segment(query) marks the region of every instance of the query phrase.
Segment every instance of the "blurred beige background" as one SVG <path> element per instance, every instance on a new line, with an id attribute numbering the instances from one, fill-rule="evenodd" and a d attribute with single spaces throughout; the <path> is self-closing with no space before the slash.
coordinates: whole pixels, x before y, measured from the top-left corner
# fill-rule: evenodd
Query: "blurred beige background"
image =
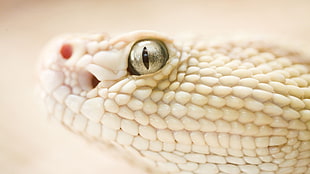
<path id="1" fill-rule="evenodd" d="M 182 32 L 193 32 L 213 36 L 229 35 L 235 33 L 246 33 L 275 35 L 300 40 L 310 44 L 310 0 L 273 1 L 265 0 L 261 1 L 229 0 L 224 1 L 188 0 L 175 0 L 171 1 L 159 0 L 154 1 L 134 0 L 93 1 L 67 0 L 62 1 L 50 0 L 46 1 L 40 0 L 0 0 L 0 146 L 0 173 L 7 174 L 63 174 L 79 174 L 90 173 L 94 174 L 111 173 L 126 173 L 143 174 L 144 172 L 110 156 L 105 156 L 99 149 L 65 130 L 54 121 L 49 120 L 39 108 L 34 90 L 36 81 L 35 67 L 38 54 L 43 45 L 53 36 L 69 32 L 82 32 L 105 31 L 111 33 L 118 33 L 141 29 L 150 29 L 162 31 L 169 33 Z"/>

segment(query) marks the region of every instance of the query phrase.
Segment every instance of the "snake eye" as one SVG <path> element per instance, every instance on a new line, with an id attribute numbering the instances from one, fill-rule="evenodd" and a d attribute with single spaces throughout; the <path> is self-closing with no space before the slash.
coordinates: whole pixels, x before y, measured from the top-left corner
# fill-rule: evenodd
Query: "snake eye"
<path id="1" fill-rule="evenodd" d="M 130 74 L 135 75 L 142 75 L 146 74 L 153 73 L 161 69 L 166 63 L 169 57 L 167 49 L 164 43 L 158 40 L 141 40 L 137 42 L 136 42 L 131 49 L 128 61 L 128 70 Z"/>

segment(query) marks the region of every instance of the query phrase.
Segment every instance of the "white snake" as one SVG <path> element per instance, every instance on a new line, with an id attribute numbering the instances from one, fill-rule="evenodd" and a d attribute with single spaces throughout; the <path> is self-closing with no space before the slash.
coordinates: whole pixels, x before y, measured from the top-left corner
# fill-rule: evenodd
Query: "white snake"
<path id="1" fill-rule="evenodd" d="M 202 39 L 188 40 L 168 37 L 160 33 L 149 31 L 138 31 L 110 38 L 107 34 L 80 34 L 63 36 L 51 42 L 43 52 L 40 67 L 40 80 L 43 91 L 43 97 L 49 114 L 54 116 L 64 125 L 73 131 L 91 139 L 114 147 L 122 154 L 126 154 L 140 166 L 146 167 L 148 171 L 157 173 L 210 174 L 224 173 L 235 174 L 243 173 L 254 174 L 262 173 L 293 174 L 310 174 L 310 57 L 285 47 L 260 40 L 237 40 L 212 43 Z"/>

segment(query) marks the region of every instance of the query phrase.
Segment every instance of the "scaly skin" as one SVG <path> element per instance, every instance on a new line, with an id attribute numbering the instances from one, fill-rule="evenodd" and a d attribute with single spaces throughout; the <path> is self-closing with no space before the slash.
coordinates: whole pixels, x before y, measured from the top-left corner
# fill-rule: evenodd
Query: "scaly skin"
<path id="1" fill-rule="evenodd" d="M 212 43 L 197 39 L 180 41 L 176 38 L 170 38 L 157 32 L 145 31 L 138 31 L 111 38 L 107 34 L 72 35 L 60 37 L 52 42 L 43 53 L 40 66 L 40 79 L 45 103 L 50 115 L 54 116 L 64 125 L 73 131 L 91 139 L 118 148 L 120 154 L 127 154 L 132 161 L 139 160 L 138 165 L 147 168 L 149 172 L 166 173 L 205 173 L 209 174 L 224 173 L 236 174 L 241 173 L 255 174 L 260 173 L 305 173 L 310 173 L 310 74 L 309 57 L 284 47 L 257 40 L 240 40 Z M 142 39 L 158 39 L 166 44 L 169 54 L 169 59 L 165 66 L 157 72 L 146 75 L 131 75 L 127 70 L 129 53 L 134 43 Z M 65 59 L 60 51 L 65 43 L 72 47 L 72 55 Z"/>

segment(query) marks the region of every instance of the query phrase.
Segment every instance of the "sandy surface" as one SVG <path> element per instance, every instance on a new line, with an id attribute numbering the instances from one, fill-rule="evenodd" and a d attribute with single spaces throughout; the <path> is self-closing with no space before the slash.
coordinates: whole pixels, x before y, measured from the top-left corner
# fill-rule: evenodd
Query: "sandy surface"
<path id="1" fill-rule="evenodd" d="M 64 173 L 68 174 L 101 173 L 128 173 L 143 174 L 144 172 L 110 156 L 106 156 L 97 148 L 62 128 L 54 121 L 49 120 L 39 108 L 36 95 L 34 91 L 36 82 L 35 67 L 37 60 L 37 56 L 43 44 L 47 42 L 52 36 L 69 32 L 76 32 L 105 31 L 111 33 L 117 33 L 140 29 L 152 29 L 170 33 L 179 32 L 196 32 L 208 35 L 225 35 L 235 33 L 247 33 L 275 35 L 287 37 L 299 40 L 310 41 L 310 1 L 244 1 L 240 0 L 219 2 L 213 1 L 165 1 L 122 1 L 118 0 L 110 1 L 72 1 L 8 0 L 0 0 L 0 82 L 0 173 L 7 174 L 54 174 Z"/>

